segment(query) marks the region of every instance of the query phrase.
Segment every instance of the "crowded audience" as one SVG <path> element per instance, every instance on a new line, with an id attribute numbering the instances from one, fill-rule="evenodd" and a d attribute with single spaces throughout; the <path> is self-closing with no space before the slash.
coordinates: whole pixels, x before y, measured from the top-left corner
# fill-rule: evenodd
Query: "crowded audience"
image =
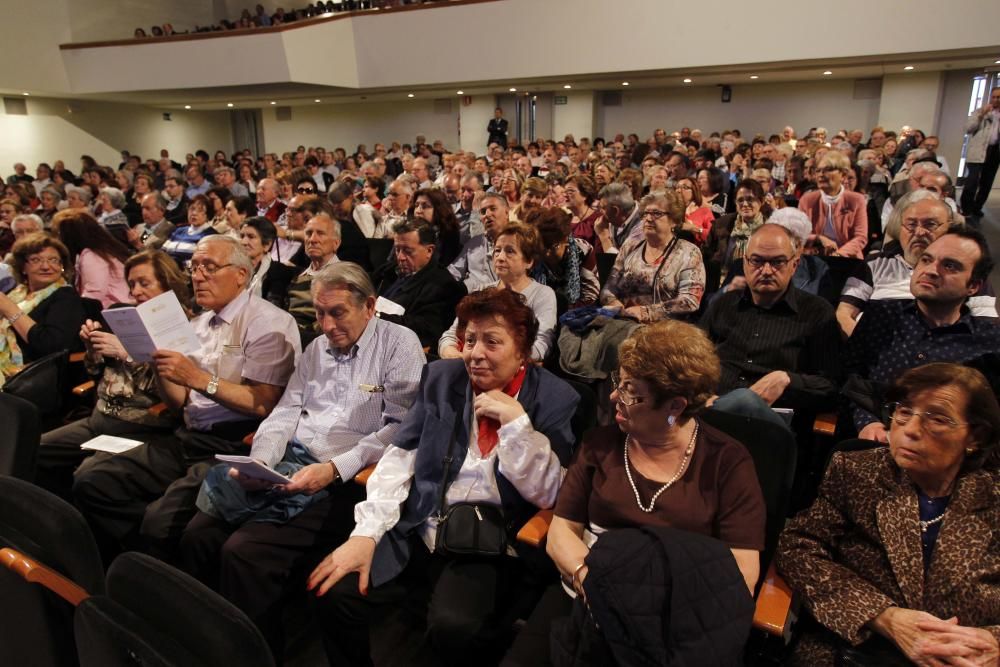
<path id="1" fill-rule="evenodd" d="M 766 420 L 814 450 L 794 470 L 804 512 L 787 525 L 776 560 L 811 621 L 794 655 L 803 664 L 832 664 L 863 641 L 874 658 L 950 665 L 949 655 L 997 657 L 995 504 L 1000 334 L 990 276 L 993 258 L 976 218 L 964 218 L 936 138 L 910 128 L 832 131 L 786 127 L 770 136 L 744 137 L 738 130 L 658 129 L 649 136 L 537 138 L 525 147 L 508 134 L 499 108 L 484 155 L 423 138 L 345 148 L 305 147 L 257 156 L 248 150 L 143 158 L 123 151 L 121 164 L 104 166 L 82 155 L 78 176 L 64 164 L 14 165 L 0 203 L 0 387 L 49 352 L 83 350 L 83 367 L 94 379 L 94 401 L 41 436 L 36 483 L 72 501 L 87 518 L 107 563 L 123 550 L 144 550 L 191 573 L 250 615 L 279 661 L 290 651 L 286 614 L 309 590 L 318 596 L 316 634 L 332 664 L 372 664 L 368 632 L 404 601 L 420 608 L 418 633 L 434 664 L 549 664 L 550 636 L 610 602 L 602 560 L 618 536 L 634 531 L 715 546 L 712 576 L 727 582 L 734 609 L 747 606 L 769 564 L 761 557 L 772 520 L 754 461 L 742 443 L 702 419 L 709 411 Z M 198 345 L 190 354 L 164 348 L 138 363 L 101 311 L 142 304 L 168 292 L 176 295 Z M 234 28 L 270 26 L 331 12 L 383 4 L 345 1 L 285 12 L 246 11 Z M 873 450 L 835 454 L 803 423 L 832 412 L 838 438 L 861 438 Z M 582 629 L 605 650 L 649 651 L 650 645 L 593 622 Z M 244 454 L 288 479 L 265 483 L 214 459 L 217 454 Z M 555 511 L 542 549 L 517 542 L 517 532 L 540 510 Z M 126 436 L 144 443 L 119 455 L 79 449 L 97 435 Z M 979 568 L 959 557 L 962 540 L 976 545 Z"/>

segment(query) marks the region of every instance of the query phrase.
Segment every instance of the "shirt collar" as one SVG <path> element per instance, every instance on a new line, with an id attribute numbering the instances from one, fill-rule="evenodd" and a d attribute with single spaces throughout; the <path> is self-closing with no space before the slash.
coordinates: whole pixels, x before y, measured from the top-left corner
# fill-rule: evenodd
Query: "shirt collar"
<path id="1" fill-rule="evenodd" d="M 937 327 L 932 327 L 919 309 L 916 299 L 906 301 L 902 310 L 911 312 L 926 329 L 933 330 L 948 329 L 954 327 L 963 327 L 971 333 L 976 331 L 977 327 L 976 325 L 977 321 L 966 304 L 962 304 L 960 311 L 960 317 L 954 324 Z"/>
<path id="2" fill-rule="evenodd" d="M 799 313 L 799 298 L 796 293 L 800 292 L 790 282 L 783 295 L 770 307 L 757 306 L 753 301 L 751 291 L 749 286 L 745 287 L 740 297 L 740 301 L 748 305 L 760 308 L 764 310 L 774 310 L 784 303 L 792 312 Z"/>
<path id="3" fill-rule="evenodd" d="M 213 316 L 212 320 L 216 322 L 221 321 L 230 324 L 236 316 L 248 302 L 250 298 L 250 293 L 244 290 L 236 297 Z"/>

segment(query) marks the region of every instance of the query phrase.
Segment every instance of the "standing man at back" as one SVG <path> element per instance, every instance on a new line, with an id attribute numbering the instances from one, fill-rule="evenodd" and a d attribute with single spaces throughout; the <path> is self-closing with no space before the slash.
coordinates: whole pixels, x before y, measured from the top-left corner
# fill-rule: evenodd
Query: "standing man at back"
<path id="1" fill-rule="evenodd" d="M 509 123 L 503 116 L 503 111 L 500 107 L 496 107 L 494 114 L 494 118 L 488 123 L 488 145 L 495 143 L 505 149 L 508 147 L 508 129 Z"/>
<path id="2" fill-rule="evenodd" d="M 982 216 L 982 208 L 989 196 L 1000 162 L 1000 88 L 995 88 L 991 93 L 989 103 L 972 114 L 966 123 L 965 130 L 970 136 L 967 149 L 967 167 L 965 183 L 961 197 L 961 211 L 966 216 Z"/>

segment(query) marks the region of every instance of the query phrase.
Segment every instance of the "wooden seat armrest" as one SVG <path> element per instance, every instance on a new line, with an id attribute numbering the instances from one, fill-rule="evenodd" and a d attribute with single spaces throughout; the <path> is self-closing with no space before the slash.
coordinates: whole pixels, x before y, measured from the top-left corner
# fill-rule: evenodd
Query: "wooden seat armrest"
<path id="1" fill-rule="evenodd" d="M 164 403 L 161 402 L 154 405 L 149 408 L 148 411 L 150 415 L 155 417 L 159 417 L 163 415 L 169 411 L 169 407 Z"/>
<path id="2" fill-rule="evenodd" d="M 820 413 L 816 415 L 814 422 L 813 429 L 814 433 L 833 437 L 837 427 L 838 414 L 834 412 L 828 413 Z"/>
<path id="3" fill-rule="evenodd" d="M 782 637 L 787 642 L 790 638 L 792 623 L 796 620 L 793 607 L 794 597 L 793 593 L 788 585 L 776 571 L 773 562 L 768 570 L 758 595 L 753 620 L 753 627 L 775 636 Z"/>
<path id="4" fill-rule="evenodd" d="M 95 390 L 96 384 L 93 380 L 87 381 L 72 388 L 72 394 L 76 396 L 83 396 L 88 394 Z"/>
<path id="5" fill-rule="evenodd" d="M 541 510 L 521 527 L 517 535 L 517 541 L 536 547 L 541 547 L 547 535 L 553 516 L 553 510 Z"/>
<path id="6" fill-rule="evenodd" d="M 369 478 L 374 471 L 376 466 L 373 464 L 363 469 L 356 474 L 354 478 L 354 482 L 360 485 L 365 486 Z"/>
<path id="7" fill-rule="evenodd" d="M 44 565 L 12 548 L 2 548 L 0 552 L 0 563 L 19 576 L 27 582 L 39 584 L 62 598 L 75 607 L 89 597 L 89 593 L 77 584 L 49 567 Z"/>
<path id="8" fill-rule="evenodd" d="M 69 363 L 84 363 L 86 356 L 86 352 L 74 352 L 70 353 L 68 359 Z"/>

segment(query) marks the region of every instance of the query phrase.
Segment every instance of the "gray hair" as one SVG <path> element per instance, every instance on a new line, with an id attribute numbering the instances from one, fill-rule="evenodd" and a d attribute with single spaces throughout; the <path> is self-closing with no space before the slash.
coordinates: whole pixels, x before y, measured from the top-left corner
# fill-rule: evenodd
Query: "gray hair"
<path id="1" fill-rule="evenodd" d="M 152 197 L 155 205 L 159 209 L 164 212 L 166 212 L 169 201 L 163 193 L 155 190 L 148 193 L 143 197 L 143 201 L 147 198 Z"/>
<path id="2" fill-rule="evenodd" d="M 106 187 L 101 189 L 101 193 L 107 195 L 114 208 L 120 210 L 125 206 L 126 202 L 125 196 L 120 189 L 112 187 Z"/>
<path id="3" fill-rule="evenodd" d="M 88 188 L 73 186 L 66 186 L 66 192 L 67 198 L 72 193 L 76 193 L 84 203 L 90 203 L 93 197 L 91 190 Z"/>
<path id="4" fill-rule="evenodd" d="M 509 210 L 509 204 L 505 195 L 497 192 L 484 192 L 480 197 L 480 206 L 488 199 L 493 199 L 497 201 L 502 203 L 502 207 L 506 210 Z"/>
<path id="5" fill-rule="evenodd" d="M 344 288 L 349 291 L 356 306 L 362 305 L 370 298 L 374 298 L 376 294 L 374 286 L 366 271 L 358 264 L 351 262 L 337 262 L 326 266 L 314 275 L 311 284 L 311 293 L 314 299 L 319 290 L 324 289 Z"/>
<path id="6" fill-rule="evenodd" d="M 604 186 L 599 193 L 599 199 L 605 201 L 605 206 L 615 206 L 624 211 L 631 209 L 635 202 L 630 187 L 624 183 L 618 182 L 613 182 Z"/>
<path id="7" fill-rule="evenodd" d="M 168 180 L 175 180 L 178 184 L 182 186 L 186 184 L 184 177 L 178 170 L 174 169 L 168 169 L 164 174 L 163 178 L 164 182 Z"/>
<path id="8" fill-rule="evenodd" d="M 116 172 L 116 175 L 122 175 L 130 186 L 134 183 L 134 173 L 126 169 L 121 169 Z"/>
<path id="9" fill-rule="evenodd" d="M 894 207 L 886 224 L 884 235 L 899 240 L 903 216 L 908 209 L 922 201 L 930 199 L 939 203 L 948 213 L 948 225 L 963 224 L 956 217 L 951 207 L 934 193 L 924 189 L 918 189 L 910 192 L 899 199 Z"/>
<path id="10" fill-rule="evenodd" d="M 228 262 L 238 268 L 243 268 L 247 273 L 247 284 L 249 284 L 249 278 L 254 274 L 254 268 L 253 263 L 242 244 L 241 241 L 228 235 L 220 234 L 212 234 L 199 240 L 196 245 L 196 251 L 210 244 L 223 244 L 227 246 L 229 251 Z"/>
<path id="11" fill-rule="evenodd" d="M 237 172 L 231 167 L 226 166 L 222 166 L 216 168 L 213 173 L 213 176 L 219 173 L 228 173 L 235 177 Z M 169 178 L 169 171 L 167 177 L 165 178 Z"/>
<path id="12" fill-rule="evenodd" d="M 331 235 L 340 241 L 342 239 L 341 230 L 341 226 L 339 222 L 327 213 L 321 211 L 312 216 L 308 219 L 306 224 L 313 219 L 321 219 L 330 223 L 331 227 Z"/>
<path id="13" fill-rule="evenodd" d="M 797 253 L 801 251 L 806 241 L 812 232 L 812 223 L 809 217 L 802 211 L 796 208 L 790 207 L 784 207 L 773 212 L 766 222 L 769 224 L 774 224 L 782 227 L 790 232 L 793 240 L 793 245 Z"/>
<path id="14" fill-rule="evenodd" d="M 34 226 L 34 231 L 40 232 L 44 230 L 44 223 L 40 216 L 32 213 L 24 213 L 16 216 L 12 219 L 11 224 L 12 229 L 19 221 L 26 221 L 30 223 Z"/>

